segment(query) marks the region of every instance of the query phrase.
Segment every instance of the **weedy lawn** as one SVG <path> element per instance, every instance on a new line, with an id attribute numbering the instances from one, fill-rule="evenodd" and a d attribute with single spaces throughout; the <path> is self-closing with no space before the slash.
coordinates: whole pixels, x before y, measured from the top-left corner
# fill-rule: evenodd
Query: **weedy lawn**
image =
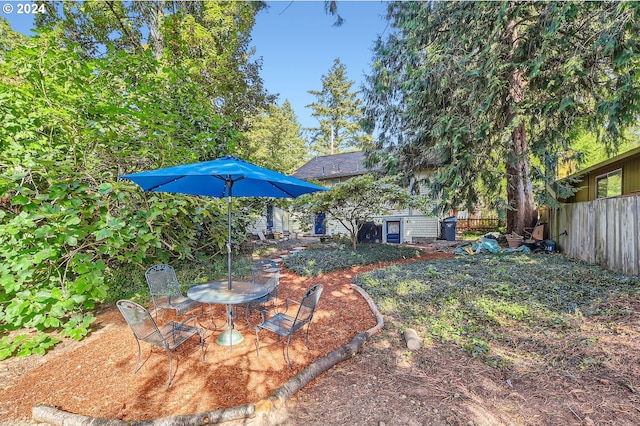
<path id="1" fill-rule="evenodd" d="M 579 359 L 563 356 L 568 345 L 583 347 L 597 345 L 598 335 L 590 332 L 587 320 L 591 318 L 610 323 L 621 316 L 634 314 L 634 309 L 624 304 L 625 297 L 638 297 L 640 290 L 639 278 L 620 275 L 586 263 L 573 261 L 559 255 L 491 255 L 487 254 L 421 262 L 389 267 L 357 276 L 354 282 L 370 293 L 387 320 L 395 323 L 399 328 L 410 327 L 418 329 L 428 342 L 436 340 L 455 344 L 472 357 L 482 357 L 489 365 L 507 367 L 524 363 L 532 364 L 569 363 L 566 367 L 587 368 L 591 365 L 603 363 L 607 360 L 596 355 L 586 355 Z"/>

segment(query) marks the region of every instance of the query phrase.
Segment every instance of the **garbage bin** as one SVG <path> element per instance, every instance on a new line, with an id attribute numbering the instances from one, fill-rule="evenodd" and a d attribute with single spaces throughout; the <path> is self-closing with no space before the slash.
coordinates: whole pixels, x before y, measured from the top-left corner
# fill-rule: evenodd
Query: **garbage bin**
<path id="1" fill-rule="evenodd" d="M 455 216 L 451 216 L 444 219 L 440 222 L 441 230 L 440 228 L 441 239 L 451 241 L 455 241 L 457 221 L 457 219 Z"/>
<path id="2" fill-rule="evenodd" d="M 544 252 L 547 253 L 555 253 L 556 249 L 556 245 L 555 241 L 551 240 L 545 240 L 544 243 Z"/>

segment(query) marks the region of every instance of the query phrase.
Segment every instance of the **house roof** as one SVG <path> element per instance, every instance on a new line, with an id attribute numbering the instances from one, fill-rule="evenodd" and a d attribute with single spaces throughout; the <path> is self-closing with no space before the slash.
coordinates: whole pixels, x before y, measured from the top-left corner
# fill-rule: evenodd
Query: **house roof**
<path id="1" fill-rule="evenodd" d="M 360 151 L 315 157 L 298 169 L 292 176 L 301 179 L 315 179 L 320 180 L 361 175 L 373 171 L 380 170 L 376 167 L 371 169 L 365 168 L 365 152 Z"/>
<path id="2" fill-rule="evenodd" d="M 603 161 L 585 169 L 576 172 L 570 175 L 560 179 L 560 181 L 565 180 L 571 178 L 579 178 L 583 176 L 588 175 L 602 168 L 619 161 L 624 160 L 628 158 L 633 156 L 640 155 L 640 147 L 630 150 L 618 155 Z"/>

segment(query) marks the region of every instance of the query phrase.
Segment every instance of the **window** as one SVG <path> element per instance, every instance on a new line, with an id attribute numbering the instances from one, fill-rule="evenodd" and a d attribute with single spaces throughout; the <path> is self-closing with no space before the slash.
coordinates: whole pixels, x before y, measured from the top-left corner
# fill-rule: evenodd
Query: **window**
<path id="1" fill-rule="evenodd" d="M 597 177 L 596 178 L 596 198 L 601 198 L 612 197 L 622 195 L 622 169 L 619 169 Z"/>

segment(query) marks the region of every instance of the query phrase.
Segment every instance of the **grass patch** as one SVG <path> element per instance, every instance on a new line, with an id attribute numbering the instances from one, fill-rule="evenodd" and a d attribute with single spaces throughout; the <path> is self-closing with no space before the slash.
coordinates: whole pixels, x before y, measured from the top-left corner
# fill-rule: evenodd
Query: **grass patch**
<path id="1" fill-rule="evenodd" d="M 638 294 L 640 285 L 637 277 L 630 277 L 614 273 L 593 265 L 574 261 L 560 256 L 496 255 L 477 255 L 411 263 L 377 270 L 356 276 L 355 282 L 371 295 L 386 318 L 398 328 L 413 327 L 421 330 L 423 335 L 456 345 L 471 356 L 482 358 L 492 365 L 510 365 L 516 359 L 532 358 L 531 354 L 553 353 L 556 346 L 573 344 L 580 349 L 585 347 L 584 342 L 591 338 L 580 329 L 586 318 L 610 315 L 606 302 L 616 297 Z M 580 364 L 584 369 L 599 364 L 589 358 Z"/>
<path id="2" fill-rule="evenodd" d="M 384 261 L 392 261 L 415 257 L 423 253 L 420 249 L 394 245 L 380 244 L 360 244 L 355 252 L 348 244 L 338 244 L 334 246 L 323 247 L 319 246 L 309 248 L 286 258 L 283 263 L 290 270 L 302 276 L 317 276 L 321 274 L 360 265 L 372 264 Z"/>

